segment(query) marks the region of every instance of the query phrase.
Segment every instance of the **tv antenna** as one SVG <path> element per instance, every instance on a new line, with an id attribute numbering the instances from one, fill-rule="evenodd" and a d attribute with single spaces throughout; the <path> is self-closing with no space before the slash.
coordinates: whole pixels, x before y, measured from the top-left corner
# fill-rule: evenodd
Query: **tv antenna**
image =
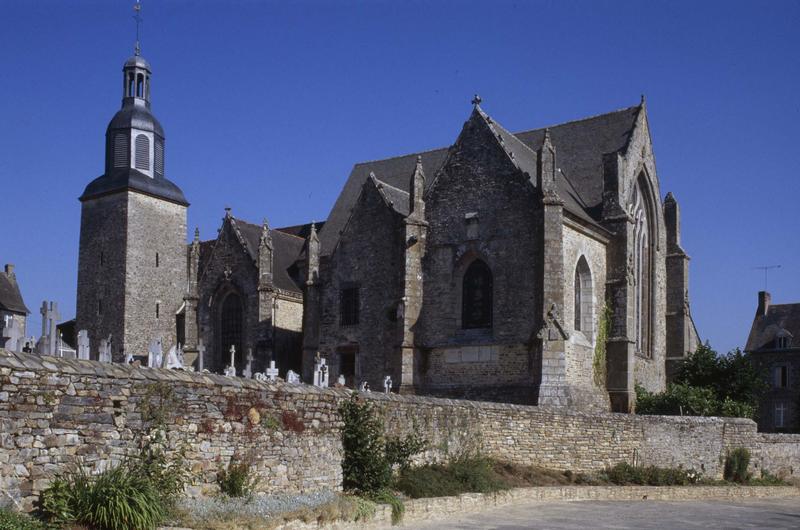
<path id="1" fill-rule="evenodd" d="M 768 272 L 773 269 L 777 269 L 781 268 L 781 265 L 771 265 L 767 266 L 758 266 L 753 269 L 760 270 L 764 270 L 764 291 L 767 291 L 768 281 Z"/>
<path id="2" fill-rule="evenodd" d="M 137 0 L 133 8 L 136 14 L 133 17 L 136 22 L 136 36 L 135 55 L 140 55 L 141 48 L 140 47 L 140 28 L 142 20 L 141 13 L 141 5 L 140 0 Z"/>

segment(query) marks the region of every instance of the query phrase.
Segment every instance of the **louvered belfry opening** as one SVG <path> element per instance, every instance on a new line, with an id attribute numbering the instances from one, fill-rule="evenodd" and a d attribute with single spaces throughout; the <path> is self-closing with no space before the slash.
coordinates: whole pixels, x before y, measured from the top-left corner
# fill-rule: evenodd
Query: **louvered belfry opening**
<path id="1" fill-rule="evenodd" d="M 128 137 L 125 133 L 119 132 L 114 135 L 114 143 L 113 147 L 114 159 L 114 168 L 121 168 L 128 167 Z"/>
<path id="2" fill-rule="evenodd" d="M 162 140 L 156 139 L 155 146 L 155 158 L 154 162 L 155 168 L 155 173 L 159 176 L 164 176 L 164 148 Z"/>
<path id="3" fill-rule="evenodd" d="M 150 171 L 150 142 L 148 137 L 143 134 L 136 135 L 135 146 L 135 168 L 141 170 Z"/>

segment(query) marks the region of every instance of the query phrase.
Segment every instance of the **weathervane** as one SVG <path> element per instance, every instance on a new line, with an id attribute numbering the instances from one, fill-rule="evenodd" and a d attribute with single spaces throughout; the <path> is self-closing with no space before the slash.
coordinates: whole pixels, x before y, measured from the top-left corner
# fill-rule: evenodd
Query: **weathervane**
<path id="1" fill-rule="evenodd" d="M 140 55 L 141 48 L 140 47 L 140 26 L 142 21 L 141 12 L 141 5 L 140 0 L 137 0 L 134 6 L 135 15 L 133 17 L 136 21 L 136 36 L 135 55 Z"/>

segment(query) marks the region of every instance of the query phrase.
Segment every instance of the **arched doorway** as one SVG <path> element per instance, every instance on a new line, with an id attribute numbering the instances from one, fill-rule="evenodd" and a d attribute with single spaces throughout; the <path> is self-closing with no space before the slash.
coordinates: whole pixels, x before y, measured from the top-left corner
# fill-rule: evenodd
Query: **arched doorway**
<path id="1" fill-rule="evenodd" d="M 235 347 L 235 363 L 239 376 L 245 365 L 244 358 L 247 354 L 243 350 L 243 299 L 235 290 L 224 295 L 219 307 L 217 332 L 218 370 L 221 371 L 230 364 L 230 354 L 231 346 Z"/>

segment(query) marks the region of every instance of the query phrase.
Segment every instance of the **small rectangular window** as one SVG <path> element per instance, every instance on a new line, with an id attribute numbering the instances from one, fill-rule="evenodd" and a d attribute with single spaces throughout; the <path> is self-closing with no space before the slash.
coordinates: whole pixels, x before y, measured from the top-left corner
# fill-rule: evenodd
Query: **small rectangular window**
<path id="1" fill-rule="evenodd" d="M 359 323 L 359 287 L 349 287 L 351 288 L 342 289 L 340 297 L 340 322 L 342 326 L 355 325 Z"/>
<path id="2" fill-rule="evenodd" d="M 785 426 L 785 416 L 787 409 L 786 405 L 781 402 L 775 405 L 774 427 L 781 428 Z"/>
<path id="3" fill-rule="evenodd" d="M 774 388 L 788 388 L 788 367 L 784 365 L 785 366 L 776 366 L 774 369 Z"/>
<path id="4" fill-rule="evenodd" d="M 158 319 L 160 316 L 160 304 L 158 303 L 156 303 L 156 318 Z"/>
<path id="5" fill-rule="evenodd" d="M 156 252 L 155 259 L 155 266 L 158 267 L 159 267 L 159 254 L 160 253 Z"/>

